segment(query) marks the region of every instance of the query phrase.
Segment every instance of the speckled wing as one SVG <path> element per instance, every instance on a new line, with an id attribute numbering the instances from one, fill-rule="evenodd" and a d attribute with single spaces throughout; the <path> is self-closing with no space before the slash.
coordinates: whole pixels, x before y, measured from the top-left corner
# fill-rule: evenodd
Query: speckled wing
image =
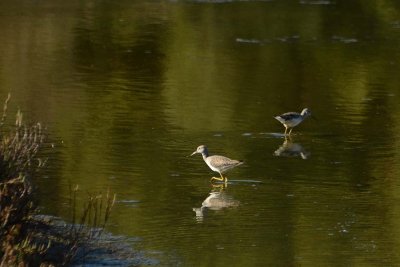
<path id="1" fill-rule="evenodd" d="M 230 159 L 226 157 L 217 155 L 212 155 L 214 156 L 209 156 L 207 159 L 207 163 L 209 166 L 209 167 L 215 171 L 223 173 L 228 170 L 233 168 L 243 163 L 242 161 L 234 160 Z"/>
<path id="2" fill-rule="evenodd" d="M 282 114 L 275 117 L 276 119 L 282 123 L 293 120 L 300 118 L 302 116 L 299 113 L 295 112 L 289 112 Z"/>

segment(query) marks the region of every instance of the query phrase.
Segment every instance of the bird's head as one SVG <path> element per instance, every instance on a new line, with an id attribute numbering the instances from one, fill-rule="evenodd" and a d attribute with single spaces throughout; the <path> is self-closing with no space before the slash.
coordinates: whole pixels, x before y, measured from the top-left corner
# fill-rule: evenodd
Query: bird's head
<path id="1" fill-rule="evenodd" d="M 308 108 L 304 108 L 301 113 L 302 116 L 307 117 L 311 115 L 311 112 Z"/>
<path id="2" fill-rule="evenodd" d="M 205 145 L 201 145 L 197 147 L 196 151 L 195 151 L 190 155 L 193 156 L 195 154 L 201 154 L 207 151 L 207 147 Z"/>

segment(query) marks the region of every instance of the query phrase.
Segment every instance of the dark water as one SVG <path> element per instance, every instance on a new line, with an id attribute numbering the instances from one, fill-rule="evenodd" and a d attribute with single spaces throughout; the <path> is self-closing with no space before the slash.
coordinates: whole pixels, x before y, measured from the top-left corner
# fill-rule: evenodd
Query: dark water
<path id="1" fill-rule="evenodd" d="M 160 266 L 400 266 L 400 163 L 399 123 L 400 117 L 400 6 L 397 1 L 276 1 L 0 1 L 0 97 L 5 98 L 8 92 L 12 93 L 11 112 L 20 107 L 26 121 L 39 121 L 47 127 L 48 141 L 45 152 L 49 157 L 48 168 L 36 178 L 43 212 L 69 219 L 69 184 L 78 184 L 83 192 L 116 192 L 118 200 L 107 229 L 114 234 L 142 238 L 135 246 L 160 261 Z M 244 160 L 245 164 L 227 173 L 231 181 L 226 188 L 213 187 L 209 181 L 213 174 L 199 156 L 187 157 L 201 144 L 208 145 L 210 152 Z M 287 141 L 280 135 L 284 129 L 272 116 L 288 111 L 299 111 L 305 107 L 310 108 L 317 120 L 309 119 L 295 129 L 292 139 Z"/>

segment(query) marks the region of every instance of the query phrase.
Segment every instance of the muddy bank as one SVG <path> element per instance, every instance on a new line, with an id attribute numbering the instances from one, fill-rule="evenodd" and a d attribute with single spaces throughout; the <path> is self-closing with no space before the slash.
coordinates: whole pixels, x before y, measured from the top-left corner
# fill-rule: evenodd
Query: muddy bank
<path id="1" fill-rule="evenodd" d="M 73 255 L 71 255 L 71 260 L 68 266 L 154 266 L 159 264 L 159 261 L 156 259 L 145 257 L 143 252 L 137 251 L 133 248 L 137 242 L 141 242 L 139 238 L 130 238 L 123 236 L 117 236 L 99 229 L 85 228 L 85 232 L 94 232 L 94 238 L 83 240 L 77 244 L 77 247 L 71 248 L 69 243 L 65 242 L 66 234 L 70 231 L 71 227 L 77 227 L 81 228 L 82 226 L 69 224 L 57 217 L 45 215 L 37 215 L 33 217 L 32 228 L 36 233 L 36 240 L 38 244 L 47 244 L 50 240 L 52 243 L 43 257 L 47 262 L 54 262 L 63 257 L 73 249 Z"/>

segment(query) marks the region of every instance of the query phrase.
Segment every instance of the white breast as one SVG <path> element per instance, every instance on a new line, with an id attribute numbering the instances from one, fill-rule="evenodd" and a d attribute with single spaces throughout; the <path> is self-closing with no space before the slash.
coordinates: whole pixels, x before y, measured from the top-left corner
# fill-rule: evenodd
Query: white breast
<path id="1" fill-rule="evenodd" d="M 300 117 L 296 118 L 294 118 L 290 120 L 286 121 L 285 120 L 285 125 L 289 127 L 290 128 L 292 128 L 296 126 L 301 122 L 302 122 L 302 118 Z"/>

